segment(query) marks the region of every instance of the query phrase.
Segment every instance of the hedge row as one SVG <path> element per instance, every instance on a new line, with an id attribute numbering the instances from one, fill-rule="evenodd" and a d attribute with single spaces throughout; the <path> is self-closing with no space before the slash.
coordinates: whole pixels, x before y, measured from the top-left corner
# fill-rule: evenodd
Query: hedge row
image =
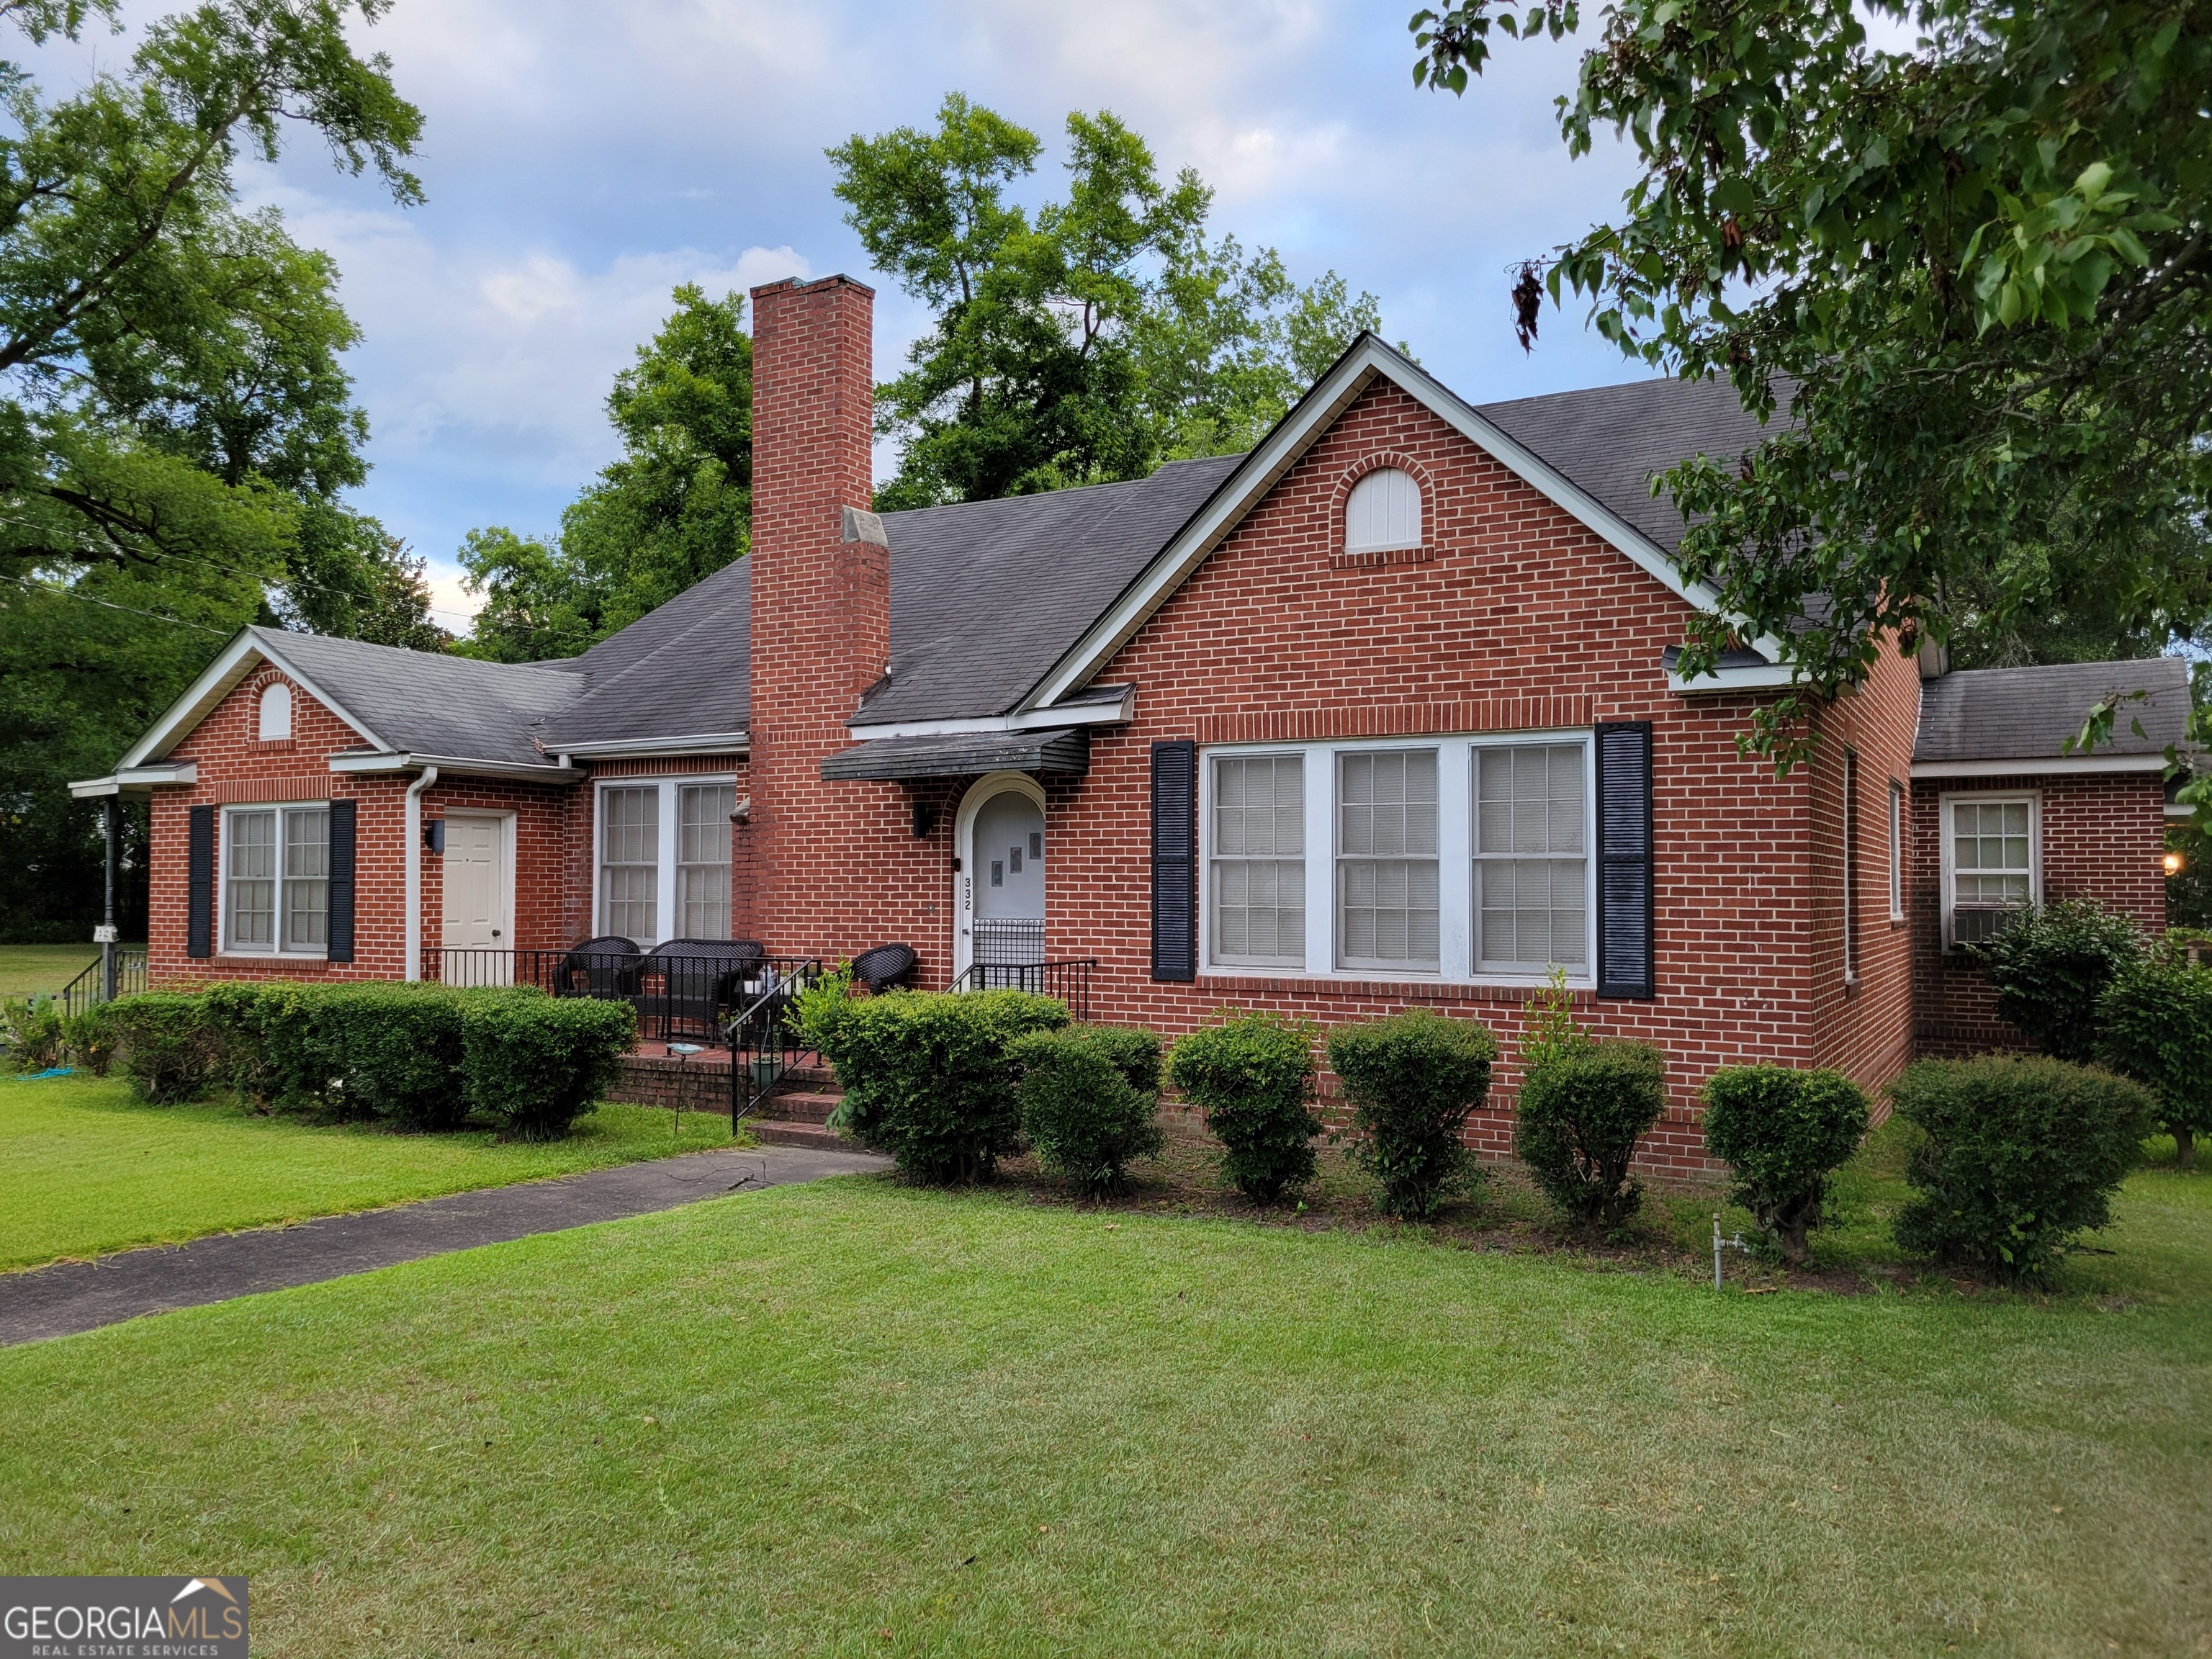
<path id="1" fill-rule="evenodd" d="M 228 1085 L 263 1109 L 307 1110 L 334 1118 L 380 1121 L 407 1130 L 439 1131 L 459 1127 L 473 1110 L 489 1115 L 507 1133 L 524 1139 L 558 1139 L 602 1096 L 635 1038 L 635 1011 L 625 1002 L 551 999 L 535 988 L 458 988 L 432 984 L 368 982 L 332 985 L 255 981 L 223 985 L 197 993 L 151 992 L 119 1000 L 95 1012 L 137 1094 L 149 1102 L 173 1103 Z"/>

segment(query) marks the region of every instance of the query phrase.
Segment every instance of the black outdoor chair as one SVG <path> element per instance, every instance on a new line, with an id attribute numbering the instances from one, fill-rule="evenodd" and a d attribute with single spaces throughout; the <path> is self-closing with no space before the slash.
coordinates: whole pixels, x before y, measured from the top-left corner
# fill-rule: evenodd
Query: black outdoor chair
<path id="1" fill-rule="evenodd" d="M 714 1039 L 721 1035 L 724 1010 L 741 997 L 743 981 L 756 971 L 764 955 L 757 941 L 685 939 L 665 941 L 643 957 L 642 981 L 635 999 L 642 1026 L 657 1023 L 659 1036 L 665 1042 L 681 1034 Z"/>
<path id="2" fill-rule="evenodd" d="M 909 981 L 918 963 L 915 951 L 902 944 L 890 944 L 868 950 L 852 960 L 851 968 L 855 979 L 866 984 L 872 994 Z"/>
<path id="3" fill-rule="evenodd" d="M 589 939 L 571 949 L 561 963 L 553 988 L 556 996 L 583 996 L 610 1000 L 630 1000 L 638 991 L 641 953 L 635 942 L 624 936 L 603 936 Z"/>

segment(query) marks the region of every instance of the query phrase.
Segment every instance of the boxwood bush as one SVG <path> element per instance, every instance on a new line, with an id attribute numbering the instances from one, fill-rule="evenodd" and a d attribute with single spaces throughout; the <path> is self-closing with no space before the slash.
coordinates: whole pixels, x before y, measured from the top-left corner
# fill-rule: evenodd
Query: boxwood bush
<path id="1" fill-rule="evenodd" d="M 219 1051 L 206 1018 L 203 998 L 195 994 L 156 991 L 132 994 L 107 1005 L 106 1023 L 115 1037 L 118 1059 L 137 1098 L 159 1105 L 197 1099 L 219 1083 Z"/>
<path id="2" fill-rule="evenodd" d="M 2100 1058 L 2109 1068 L 2145 1085 L 2156 1099 L 2159 1121 L 2175 1138 L 2180 1166 L 2193 1164 L 2195 1136 L 2212 1132 L 2212 969 L 2192 968 L 2181 959 L 2146 959 L 2123 971 L 2099 1001 Z"/>
<path id="3" fill-rule="evenodd" d="M 626 1002 L 582 998 L 553 999 L 532 987 L 448 992 L 460 1007 L 460 1048 L 467 1102 L 495 1119 L 508 1135 L 525 1140 L 557 1139 L 601 1097 L 636 1038 L 635 1010 Z"/>
<path id="4" fill-rule="evenodd" d="M 814 1041 L 847 1092 L 838 1121 L 867 1145 L 889 1152 L 909 1176 L 933 1183 L 969 1182 L 986 1176 L 1020 1143 L 1021 1115 L 1010 1044 L 1029 1032 L 1062 1029 L 1071 1018 L 1059 1001 L 1013 990 L 972 994 L 895 992 L 840 1003 L 831 1018 L 811 1021 Z"/>
<path id="5" fill-rule="evenodd" d="M 1447 1197 L 1465 1189 L 1479 1169 L 1462 1140 L 1467 1117 L 1487 1096 L 1498 1046 L 1493 1034 L 1474 1021 L 1449 1019 L 1430 1010 L 1412 1009 L 1381 1021 L 1337 1025 L 1328 1032 L 1326 1047 L 1329 1066 L 1342 1081 L 1353 1110 L 1354 1157 L 1382 1185 L 1379 1206 L 1387 1213 L 1415 1219 L 1430 1217 Z"/>
<path id="6" fill-rule="evenodd" d="M 1798 1071 L 1776 1064 L 1722 1068 L 1705 1085 L 1704 1133 L 1708 1151 L 1733 1167 L 1735 1178 L 1730 1197 L 1750 1211 L 1758 1227 L 1789 1261 L 1801 1264 L 1807 1257 L 1807 1231 L 1820 1224 L 1832 1174 L 1856 1151 L 1869 1124 L 1869 1102 L 1856 1084 L 1833 1070 Z"/>
<path id="7" fill-rule="evenodd" d="M 1156 1155 L 1165 1143 L 1158 1113 L 1162 1047 L 1157 1033 L 1139 1029 L 1080 1025 L 1058 1030 L 1032 1031 L 1015 1039 L 1007 1050 L 1018 1078 L 1018 1094 L 1021 1129 L 1042 1164 L 1094 1197 L 1126 1191 L 1127 1164 L 1137 1158 Z"/>
<path id="8" fill-rule="evenodd" d="M 1972 953 L 1997 993 L 1997 1010 L 2045 1054 L 2076 1063 L 2089 1062 L 2097 1052 L 2098 1001 L 2107 988 L 2144 955 L 2144 943 L 2134 921 L 2087 901 L 2067 901 L 2025 912 Z"/>
<path id="9" fill-rule="evenodd" d="M 328 987 L 289 981 L 233 981 L 210 987 L 200 994 L 210 1036 L 224 1081 L 256 1109 L 326 1112 L 336 1116 L 346 1115 L 347 1099 L 340 1085 L 343 1060 L 331 1050 L 317 1013 Z"/>
<path id="10" fill-rule="evenodd" d="M 1607 1041 L 1565 1046 L 1553 1051 L 1524 1078 L 1518 1097 L 1516 1149 L 1542 1190 L 1571 1220 L 1614 1230 L 1626 1223 L 1640 1204 L 1641 1188 L 1628 1174 L 1638 1141 L 1657 1121 L 1664 1107 L 1663 1058 L 1656 1048 L 1638 1042 Z"/>
<path id="11" fill-rule="evenodd" d="M 1191 1033 L 1176 1042 L 1170 1054 L 1169 1074 L 1180 1093 L 1203 1111 L 1209 1130 L 1224 1144 L 1223 1176 L 1257 1204 L 1270 1205 L 1312 1180 L 1317 1167 L 1311 1139 L 1323 1127 L 1310 1109 L 1316 1079 L 1311 1025 L 1256 1011 L 1229 1014 L 1223 1024 Z"/>
<path id="12" fill-rule="evenodd" d="M 1903 1248 L 2019 1283 L 2043 1283 L 2079 1234 L 2107 1224 L 2110 1197 L 2140 1158 L 2142 1140 L 2154 1116 L 2154 1103 L 2142 1086 L 2111 1073 L 2039 1056 L 1992 1054 L 1964 1060 L 1925 1060 L 1908 1067 L 1890 1090 L 1897 1111 L 1923 1133 L 1909 1158 L 1906 1177 L 1917 1194 L 1897 1216 L 1893 1232 Z"/>

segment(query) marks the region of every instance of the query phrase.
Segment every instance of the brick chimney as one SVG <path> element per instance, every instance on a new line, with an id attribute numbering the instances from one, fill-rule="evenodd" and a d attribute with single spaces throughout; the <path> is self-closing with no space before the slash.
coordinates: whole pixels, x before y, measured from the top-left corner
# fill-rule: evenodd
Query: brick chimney
<path id="1" fill-rule="evenodd" d="M 750 824 L 740 835 L 738 930 L 766 940 L 773 951 L 814 954 L 829 944 L 803 919 L 826 875 L 854 855 L 825 799 L 820 761 L 850 742 L 844 722 L 886 670 L 890 652 L 890 558 L 872 507 L 872 289 L 840 274 L 811 283 L 786 282 L 753 289 L 754 442 L 750 571 L 750 757 L 741 791 L 753 797 Z"/>

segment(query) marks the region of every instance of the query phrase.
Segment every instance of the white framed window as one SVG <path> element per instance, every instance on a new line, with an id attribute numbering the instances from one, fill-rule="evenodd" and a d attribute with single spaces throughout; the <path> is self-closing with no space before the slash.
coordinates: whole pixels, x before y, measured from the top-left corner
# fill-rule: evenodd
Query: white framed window
<path id="1" fill-rule="evenodd" d="M 1889 921 L 1899 924 L 1905 920 L 1904 883 L 1905 811 L 1905 791 L 1904 784 L 1892 779 L 1888 789 L 1888 817 L 1887 869 Z"/>
<path id="2" fill-rule="evenodd" d="M 1337 958 L 1342 968 L 1436 973 L 1440 968 L 1440 927 L 1438 757 L 1435 749 L 1340 751 L 1337 778 Z"/>
<path id="3" fill-rule="evenodd" d="M 722 939 L 730 936 L 731 819 L 735 802 L 734 783 L 684 784 L 678 787 L 678 902 L 682 937 Z"/>
<path id="4" fill-rule="evenodd" d="M 1474 848 L 1475 961 L 1480 971 L 1516 975 L 1546 975 L 1553 964 L 1584 970 L 1589 965 L 1590 927 L 1587 744 L 1486 745 L 1477 750 L 1474 773 L 1477 822 Z"/>
<path id="5" fill-rule="evenodd" d="M 1424 505 L 1419 483 L 1403 469 L 1382 468 L 1368 473 L 1356 483 L 1346 502 L 1345 549 L 1349 553 L 1417 548 L 1424 544 Z"/>
<path id="6" fill-rule="evenodd" d="M 1945 943 L 1951 946 L 1972 945 L 1993 938 L 2012 917 L 2038 902 L 2039 895 L 2039 798 L 2033 793 L 2006 794 L 1947 795 L 1941 800 Z"/>
<path id="7" fill-rule="evenodd" d="M 672 938 L 726 939 L 731 930 L 731 819 L 735 803 L 735 780 L 726 777 L 629 778 L 605 781 L 596 789 L 598 933 L 628 937 L 647 949 Z"/>
<path id="8" fill-rule="evenodd" d="M 222 824 L 222 948 L 225 952 L 319 957 L 326 955 L 328 941 L 329 817 L 328 803 L 226 807 Z"/>
<path id="9" fill-rule="evenodd" d="M 1589 730 L 1208 748 L 1200 765 L 1202 963 L 1210 972 L 1374 975 L 1516 984 L 1543 980 L 1556 964 L 1577 987 L 1595 983 L 1594 744 Z"/>
<path id="10" fill-rule="evenodd" d="M 281 682 L 274 682 L 263 688 L 257 704 L 257 733 L 258 740 L 268 741 L 289 739 L 293 736 L 293 700 L 290 687 Z"/>
<path id="11" fill-rule="evenodd" d="M 1859 867 L 1860 841 L 1858 825 L 1858 757 L 1847 748 L 1844 756 L 1843 805 L 1844 976 L 1847 985 L 1857 982 L 1859 965 L 1859 932 L 1861 902 Z"/>
<path id="12" fill-rule="evenodd" d="M 1302 971 L 1305 966 L 1304 756 L 1292 754 L 1222 755 L 1211 759 L 1213 808 L 1207 828 L 1207 848 L 1212 872 L 1211 929 L 1219 962 L 1239 966 L 1269 966 Z"/>

